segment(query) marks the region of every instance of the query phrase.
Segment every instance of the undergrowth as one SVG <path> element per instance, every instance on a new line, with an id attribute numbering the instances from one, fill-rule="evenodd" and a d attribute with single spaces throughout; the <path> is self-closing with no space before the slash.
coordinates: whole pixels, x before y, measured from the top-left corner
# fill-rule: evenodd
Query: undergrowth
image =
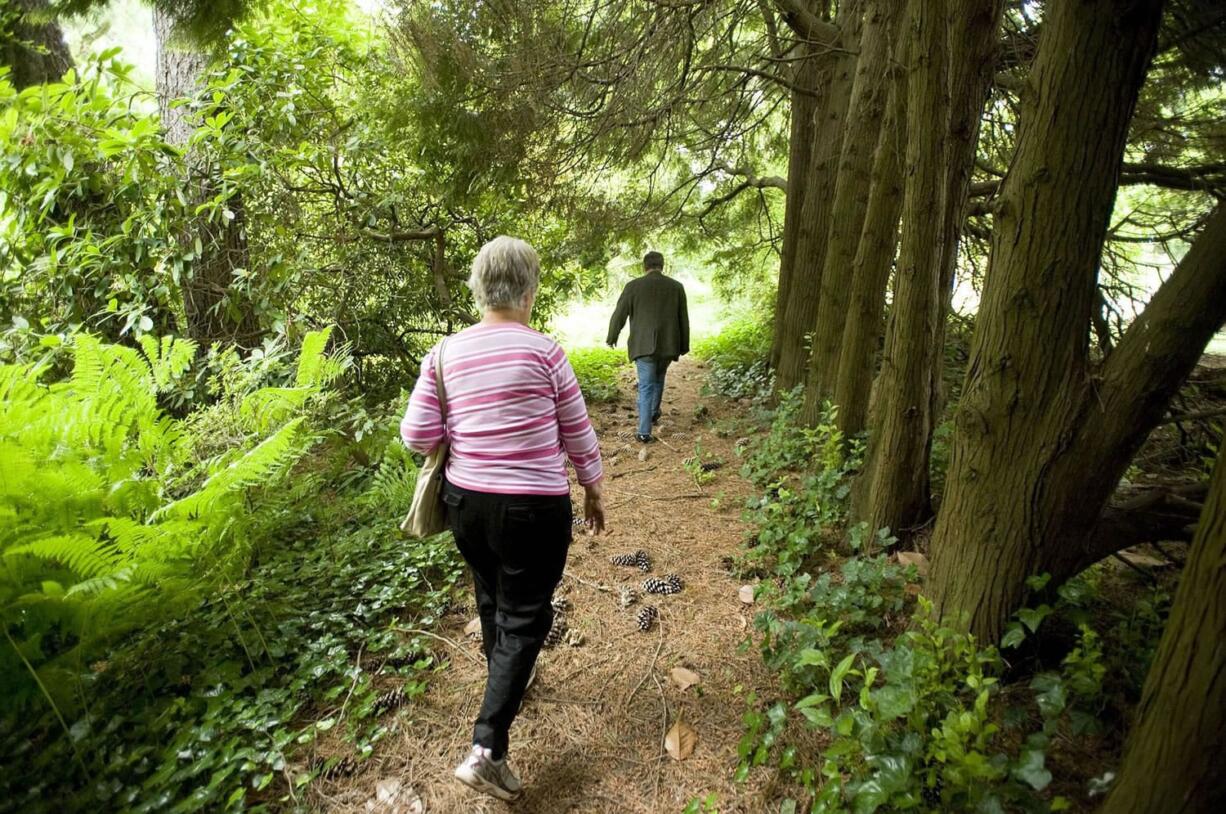
<path id="1" fill-rule="evenodd" d="M 717 334 L 697 340 L 692 350 L 693 356 L 708 365 L 706 389 L 715 394 L 731 398 L 762 398 L 771 391 L 773 379 L 769 366 L 771 332 L 768 317 L 749 315 L 734 321 Z"/>
<path id="2" fill-rule="evenodd" d="M 759 490 L 745 507 L 751 533 L 737 566 L 744 576 L 759 578 L 754 639 L 767 666 L 779 676 L 780 696 L 767 698 L 748 693 L 737 775 L 742 781 L 760 767 L 772 767 L 793 785 L 785 811 L 1060 811 L 1088 798 L 1105 781 L 1085 776 L 1085 766 L 1071 766 L 1066 744 L 1092 740 L 1108 750 L 1119 746 L 1110 721 L 1126 717 L 1118 708 L 1136 700 L 1140 684 L 1119 677 L 1142 676 L 1160 632 L 1164 592 L 1124 613 L 1112 610 L 1096 586 L 1100 571 L 1093 570 L 1051 592 L 1043 575 L 1032 579 L 1030 588 L 1050 601 L 1018 612 L 999 648 L 981 645 L 973 637 L 935 619 L 914 565 L 902 565 L 889 553 L 898 543 L 887 531 L 847 525 L 849 485 L 861 448 L 840 436 L 829 409 L 816 427 L 802 428 L 796 423 L 796 394 L 785 395 L 767 427 L 745 449 L 742 472 Z M 1053 778 L 1053 763 L 1082 779 Z"/>
<path id="3" fill-rule="evenodd" d="M 628 364 L 625 353 L 616 349 L 604 347 L 590 347 L 568 351 L 568 358 L 575 373 L 585 400 L 589 404 L 602 403 L 616 400 L 619 392 L 617 376 L 619 370 Z"/>
<path id="4" fill-rule="evenodd" d="M 393 414 L 375 414 L 327 387 L 345 368 L 344 352 L 326 355 L 327 332 L 309 336 L 298 355 L 276 352 L 216 360 L 211 403 L 179 419 L 162 414 L 155 400 L 195 351 L 189 344 L 149 339 L 143 352 L 75 339 L 76 369 L 68 379 L 43 385 L 35 371 L 7 367 L 0 390 L 6 475 L 0 487 L 0 547 L 6 567 L 0 578 L 4 696 L 0 716 L 0 811 L 226 811 L 304 808 L 304 788 L 314 777 L 348 770 L 412 712 L 389 713 L 420 693 L 438 661 L 414 631 L 431 627 L 451 601 L 461 565 L 448 537 L 408 543 L 395 528 L 415 485 L 417 465 L 395 435 Z M 39 513 L 26 512 L 23 501 L 36 501 Z"/>

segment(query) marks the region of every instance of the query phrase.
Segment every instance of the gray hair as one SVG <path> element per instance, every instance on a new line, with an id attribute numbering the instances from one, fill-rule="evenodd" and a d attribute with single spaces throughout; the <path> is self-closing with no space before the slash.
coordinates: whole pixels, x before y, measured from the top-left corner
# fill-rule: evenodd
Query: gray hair
<path id="1" fill-rule="evenodd" d="M 540 262 L 536 250 L 525 241 L 507 236 L 499 236 L 483 245 L 473 262 L 468 284 L 479 307 L 483 309 L 498 309 L 519 307 L 526 295 L 537 289 L 540 273 Z"/>

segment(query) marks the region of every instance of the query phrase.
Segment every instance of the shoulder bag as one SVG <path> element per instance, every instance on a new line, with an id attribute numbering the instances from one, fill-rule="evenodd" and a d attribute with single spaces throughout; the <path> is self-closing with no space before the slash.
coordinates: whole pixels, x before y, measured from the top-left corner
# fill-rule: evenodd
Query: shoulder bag
<path id="1" fill-rule="evenodd" d="M 419 470 L 411 506 L 400 528 L 406 536 L 419 539 L 438 534 L 446 530 L 446 520 L 444 506 L 442 502 L 442 486 L 450 446 L 446 435 L 447 403 L 443 377 L 443 356 L 446 338 L 440 345 L 434 361 L 436 390 L 445 435 L 435 449 L 430 452 Z"/>

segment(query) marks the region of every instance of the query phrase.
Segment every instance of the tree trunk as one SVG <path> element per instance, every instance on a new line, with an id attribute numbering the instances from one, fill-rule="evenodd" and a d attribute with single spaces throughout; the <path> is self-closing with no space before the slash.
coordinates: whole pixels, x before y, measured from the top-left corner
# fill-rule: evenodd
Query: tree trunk
<path id="1" fill-rule="evenodd" d="M 949 121 L 946 0 L 911 0 L 908 12 L 907 149 L 900 250 L 895 277 L 894 298 L 880 373 L 874 385 L 871 429 L 864 470 L 857 482 L 852 515 L 876 528 L 907 529 L 929 514 L 927 439 L 931 430 L 930 371 L 938 350 L 934 344 L 939 301 L 942 220 L 933 221 L 932 213 L 943 213 L 947 173 L 943 162 L 933 158 L 943 154 Z"/>
<path id="2" fill-rule="evenodd" d="M 1127 460 L 1115 466 L 1114 458 L 1142 439 L 1150 427 L 1131 419 L 1127 430 L 1108 443 L 1101 432 L 1124 416 L 1107 412 L 1102 385 L 1090 381 L 1088 349 L 1089 324 L 1098 261 L 1113 201 L 1129 122 L 1156 40 L 1162 0 L 1083 0 L 1049 5 L 1023 111 L 1014 162 L 999 194 L 990 259 L 955 431 L 946 491 L 931 546 L 933 565 L 928 587 L 941 614 L 955 623 L 964 622 L 984 641 L 994 641 L 1025 597 L 1026 577 L 1048 571 L 1058 581 L 1068 577 L 1077 552 L 1114 488 Z M 1152 387 L 1166 394 L 1178 383 L 1184 355 L 1198 356 L 1201 348 L 1188 348 L 1173 337 L 1166 371 L 1150 371 L 1144 361 L 1122 372 L 1134 394 Z M 1185 278 L 1188 265 L 1203 265 L 1205 249 L 1193 249 L 1164 288 Z M 1155 331 L 1168 329 L 1163 291 L 1151 303 Z M 1202 300 L 1188 300 L 1184 311 L 1213 309 Z M 1212 292 L 1215 275 L 1208 272 L 1199 283 Z M 1142 341 L 1141 358 L 1160 349 Z"/>
<path id="3" fill-rule="evenodd" d="M 808 425 L 816 425 L 823 403 L 833 392 L 850 295 L 855 258 L 862 234 L 871 186 L 874 155 L 889 94 L 889 78 L 894 60 L 904 5 L 894 0 L 868 0 L 864 15 L 863 31 L 834 186 L 829 230 L 820 279 L 821 287 L 805 386 L 805 397 L 802 421 Z"/>
<path id="4" fill-rule="evenodd" d="M 782 325 L 793 278 L 801 213 L 807 187 L 803 182 L 807 175 L 813 147 L 814 118 L 818 102 L 814 96 L 793 90 L 791 94 L 788 176 L 780 266 L 775 307 L 770 362 L 772 369 L 777 369 L 780 358 L 782 341 L 785 335 Z M 813 48 L 802 45 L 805 59 L 798 63 L 792 74 L 792 81 L 799 88 L 815 92 L 824 85 L 821 67 L 823 59 Z"/>
<path id="5" fill-rule="evenodd" d="M 249 347 L 256 344 L 261 333 L 250 298 L 235 284 L 234 271 L 249 268 L 249 254 L 246 236 L 246 214 L 241 195 L 234 193 L 225 204 L 233 218 L 219 222 L 199 216 L 183 240 L 192 247 L 198 238 L 201 249 L 193 259 L 183 281 L 183 296 L 187 335 L 198 342 L 202 350 L 218 340 Z M 193 205 L 212 199 L 219 188 L 218 169 L 190 146 L 189 141 L 196 127 L 190 107 L 179 101 L 194 97 L 199 91 L 210 62 L 208 55 L 192 45 L 180 32 L 173 17 L 155 5 L 154 22 L 157 45 L 156 87 L 160 114 L 167 142 L 185 150 L 185 162 L 191 176 L 188 183 L 194 194 L 190 196 Z"/>
<path id="6" fill-rule="evenodd" d="M 60 27 L 52 18 L 47 0 L 11 0 L 6 10 L 0 10 L 0 25 L 4 40 L 0 48 L 0 59 L 11 68 L 10 81 L 18 91 L 30 86 L 58 81 L 74 64 Z"/>
<path id="7" fill-rule="evenodd" d="M 1175 814 L 1205 814 L 1226 810 L 1226 773 L 1222 769 L 1226 748 L 1226 518 L 1226 457 L 1219 454 L 1209 493 L 1154 663 L 1147 676 L 1135 724 L 1129 734 L 1119 778 L 1100 811 L 1104 814 L 1143 814 L 1159 811 Z"/>
<path id="8" fill-rule="evenodd" d="M 951 102 L 950 137 L 945 148 L 948 172 L 942 252 L 939 308 L 935 341 L 938 352 L 931 370 L 931 413 L 934 423 L 939 421 L 945 404 L 943 381 L 944 363 L 945 327 L 951 309 L 962 230 L 968 213 L 969 191 L 977 150 L 980 125 L 995 75 L 999 31 L 1004 4 L 1003 0 L 960 0 L 951 7 L 949 19 L 950 41 L 964 58 L 952 61 L 950 77 L 950 94 Z M 926 440 L 925 460 L 930 459 L 932 436 L 931 432 Z"/>
<path id="9" fill-rule="evenodd" d="M 847 0 L 841 4 L 836 20 L 840 33 L 838 42 L 831 45 L 834 52 L 827 56 L 830 77 L 817 108 L 812 137 L 812 149 L 807 173 L 801 181 L 806 186 L 796 236 L 796 246 L 790 282 L 782 319 L 777 320 L 779 357 L 776 369 L 776 391 L 788 391 L 802 382 L 808 357 L 807 332 L 811 330 L 817 313 L 824 248 L 830 222 L 833 188 L 850 96 L 861 28 L 862 0 Z"/>
<path id="10" fill-rule="evenodd" d="M 894 80 L 887 116 L 882 128 L 874 160 L 869 201 L 862 234 L 853 265 L 850 301 L 842 339 L 833 399 L 838 408 L 837 424 L 847 438 L 865 430 L 871 386 L 874 376 L 874 357 L 884 326 L 885 294 L 896 251 L 903 190 L 903 139 L 905 123 L 905 86 Z"/>

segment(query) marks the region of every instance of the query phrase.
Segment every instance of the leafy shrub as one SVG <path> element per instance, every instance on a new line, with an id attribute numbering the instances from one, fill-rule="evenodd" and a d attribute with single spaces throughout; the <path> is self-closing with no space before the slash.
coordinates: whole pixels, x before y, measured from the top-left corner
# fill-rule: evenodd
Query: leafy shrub
<path id="1" fill-rule="evenodd" d="M 882 554 L 897 542 L 885 531 L 856 525 L 843 535 L 849 480 L 857 464 L 858 448 L 846 445 L 828 413 L 815 429 L 796 425 L 794 396 L 784 396 L 768 430 L 750 444 L 743 472 L 763 493 L 749 500 L 746 516 L 754 532 L 740 565 L 764 577 L 757 594 L 762 610 L 754 621 L 764 662 L 780 679 L 781 697 L 771 699 L 749 694 L 738 751 L 740 780 L 754 767 L 771 764 L 810 794 L 810 811 L 1048 811 L 1068 807 L 1064 798 L 1043 796 L 1053 777 L 1047 767 L 1048 750 L 1057 732 L 1088 732 L 1101 705 L 1108 673 L 1103 661 L 1104 643 L 1085 625 L 1059 665 L 1002 691 L 1005 664 L 995 647 L 982 647 L 968 634 L 935 620 L 930 603 L 917 595 L 917 571 Z M 1019 612 L 1005 643 L 1020 646 L 1056 609 L 1044 605 Z M 1073 582 L 1061 589 L 1060 611 L 1080 600 L 1083 591 Z M 1042 590 L 1045 578 L 1034 578 L 1031 589 Z"/>
<path id="2" fill-rule="evenodd" d="M 589 404 L 613 401 L 617 399 L 619 394 L 617 373 L 628 364 L 624 352 L 612 348 L 602 347 L 576 349 L 568 352 L 568 357 L 578 380 L 584 397 Z"/>
<path id="3" fill-rule="evenodd" d="M 769 392 L 773 381 L 769 366 L 771 335 L 769 320 L 761 316 L 746 316 L 726 326 L 719 334 L 698 340 L 693 347 L 693 355 L 709 365 L 707 386 L 712 392 L 731 398 L 757 398 Z"/>

